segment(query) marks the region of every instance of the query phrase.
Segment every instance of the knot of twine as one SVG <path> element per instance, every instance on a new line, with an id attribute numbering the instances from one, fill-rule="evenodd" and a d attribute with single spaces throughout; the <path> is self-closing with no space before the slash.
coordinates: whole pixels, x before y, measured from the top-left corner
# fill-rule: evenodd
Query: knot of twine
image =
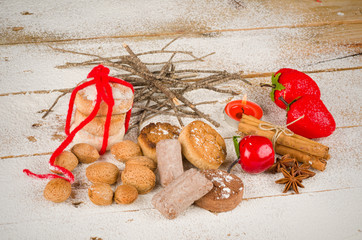
<path id="1" fill-rule="evenodd" d="M 77 132 L 95 118 L 100 108 L 101 101 L 104 101 L 108 106 L 104 130 L 102 146 L 100 152 L 101 155 L 105 153 L 108 143 L 109 131 L 112 113 L 114 105 L 114 100 L 110 83 L 118 83 L 131 89 L 134 94 L 134 88 L 131 84 L 123 80 L 108 76 L 109 72 L 109 69 L 99 64 L 98 66 L 94 67 L 87 77 L 87 81 L 77 86 L 72 92 L 70 99 L 65 128 L 65 132 L 67 137 L 53 153 L 50 158 L 49 165 L 50 170 L 60 172 L 65 177 L 54 174 L 36 174 L 26 169 L 23 170 L 24 173 L 31 177 L 43 179 L 48 179 L 61 178 L 73 183 L 74 181 L 74 175 L 68 170 L 63 167 L 54 164 L 56 159 L 73 140 Z M 78 91 L 91 85 L 95 85 L 97 90 L 96 102 L 93 111 L 72 131 L 70 131 L 70 127 L 75 98 Z M 126 113 L 125 124 L 125 132 L 127 132 L 132 108 Z"/>
<path id="2" fill-rule="evenodd" d="M 282 134 L 285 134 L 287 136 L 293 136 L 294 134 L 291 130 L 287 128 L 289 125 L 293 124 L 298 121 L 305 117 L 304 116 L 304 115 L 297 119 L 283 126 L 271 124 L 272 123 L 260 123 L 259 125 L 259 129 L 268 131 L 272 131 L 275 130 L 275 134 L 273 136 L 272 141 L 274 152 L 277 140 Z"/>

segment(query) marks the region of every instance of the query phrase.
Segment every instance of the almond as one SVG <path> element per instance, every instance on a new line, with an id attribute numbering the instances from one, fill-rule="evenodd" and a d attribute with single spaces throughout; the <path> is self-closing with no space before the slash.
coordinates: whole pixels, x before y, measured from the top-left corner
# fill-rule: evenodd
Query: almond
<path id="1" fill-rule="evenodd" d="M 77 158 L 72 152 L 68 151 L 64 151 L 58 156 L 57 156 L 55 160 L 54 165 L 60 166 L 70 171 L 73 171 L 78 164 L 78 160 Z M 51 170 L 55 173 L 61 174 L 61 172 Z"/>
<path id="2" fill-rule="evenodd" d="M 81 163 L 92 163 L 99 159 L 100 156 L 96 148 L 89 144 L 85 143 L 81 143 L 74 145 L 72 149 L 71 150 L 73 154 L 75 154 L 78 159 Z"/>
<path id="3" fill-rule="evenodd" d="M 139 194 L 145 194 L 149 192 L 154 188 L 156 180 L 156 177 L 154 173 L 148 168 L 144 166 L 138 165 L 134 165 L 130 164 L 132 165 L 127 165 L 122 173 L 121 177 L 123 184 L 128 185 L 130 185 L 136 188 Z"/>
<path id="4" fill-rule="evenodd" d="M 94 204 L 103 206 L 112 204 L 113 200 L 113 192 L 111 187 L 109 184 L 101 183 L 94 183 L 88 190 L 88 194 L 89 198 Z"/>
<path id="5" fill-rule="evenodd" d="M 126 161 L 126 166 L 131 165 L 141 165 L 147 167 L 152 171 L 154 171 L 156 169 L 157 165 L 152 159 L 145 156 L 138 156 L 130 158 L 129 158 L 127 162 Z"/>
<path id="6" fill-rule="evenodd" d="M 56 178 L 49 181 L 44 190 L 43 194 L 46 199 L 53 202 L 58 203 L 62 202 L 68 199 L 71 193 L 71 184 L 67 180 L 60 178 Z"/>
<path id="7" fill-rule="evenodd" d="M 118 160 L 122 162 L 127 162 L 128 159 L 135 156 L 142 156 L 142 153 L 140 148 L 138 144 L 134 142 L 129 140 L 125 140 L 125 141 L 120 142 L 113 145 L 111 149 L 111 152 L 114 157 Z"/>
<path id="8" fill-rule="evenodd" d="M 128 185 L 121 185 L 117 187 L 117 188 L 114 195 L 114 200 L 115 200 L 117 204 L 129 204 L 133 202 L 137 199 L 138 195 L 138 192 L 136 188 L 132 186 Z"/>
<path id="9" fill-rule="evenodd" d="M 86 175 L 89 181 L 93 183 L 102 183 L 113 184 L 116 182 L 119 175 L 119 170 L 117 166 L 111 163 L 105 162 L 96 162 L 98 163 L 94 163 L 86 168 Z"/>

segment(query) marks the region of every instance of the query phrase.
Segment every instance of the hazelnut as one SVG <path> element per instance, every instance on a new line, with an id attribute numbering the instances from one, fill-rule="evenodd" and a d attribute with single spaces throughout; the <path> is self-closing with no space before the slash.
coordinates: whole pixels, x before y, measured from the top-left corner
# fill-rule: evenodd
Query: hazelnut
<path id="1" fill-rule="evenodd" d="M 111 152 L 114 157 L 118 160 L 122 162 L 126 162 L 130 157 L 138 156 L 142 156 L 142 153 L 140 148 L 138 144 L 133 142 L 134 141 L 127 140 L 114 144 L 111 148 Z"/>
<path id="2" fill-rule="evenodd" d="M 113 191 L 110 185 L 109 184 L 101 183 L 95 183 L 89 188 L 88 189 L 88 194 L 89 198 L 94 204 L 104 206 L 112 204 L 113 200 Z"/>
<path id="3" fill-rule="evenodd" d="M 137 157 L 128 158 L 130 159 L 126 162 L 126 166 L 129 165 L 133 164 L 134 165 L 141 165 L 147 167 L 151 170 L 154 171 L 156 169 L 157 165 L 151 158 L 144 156 L 135 156 Z"/>
<path id="4" fill-rule="evenodd" d="M 91 145 L 84 143 L 81 143 L 74 145 L 71 150 L 73 154 L 75 154 L 78 159 L 81 163 L 90 163 L 94 162 L 99 159 L 100 156 L 96 148 Z"/>
<path id="5" fill-rule="evenodd" d="M 138 195 L 138 192 L 136 188 L 132 186 L 128 185 L 121 185 L 117 187 L 117 188 L 114 195 L 114 199 L 117 204 L 129 204 L 133 202 L 137 199 Z"/>
<path id="6" fill-rule="evenodd" d="M 105 162 L 96 162 L 98 163 L 94 163 L 86 168 L 86 175 L 89 181 L 93 183 L 102 183 L 113 184 L 117 181 L 119 174 L 119 170 L 117 166 L 111 163 Z"/>
<path id="7" fill-rule="evenodd" d="M 55 165 L 63 167 L 66 169 L 70 171 L 73 171 L 78 164 L 78 160 L 77 158 L 72 152 L 68 151 L 63 151 L 60 155 L 56 157 L 54 164 Z M 52 172 L 56 173 L 61 174 L 61 172 L 52 170 Z"/>
<path id="8" fill-rule="evenodd" d="M 62 202 L 68 199 L 71 193 L 71 184 L 67 180 L 60 178 L 56 178 L 49 181 L 44 190 L 43 194 L 46 199 L 53 202 L 58 203 Z"/>
<path id="9" fill-rule="evenodd" d="M 134 186 L 137 190 L 139 194 L 145 194 L 149 192 L 154 188 L 156 180 L 156 177 L 154 173 L 148 168 L 144 166 L 130 164 L 132 165 L 127 165 L 122 173 L 121 177 L 123 184 L 128 185 Z"/>

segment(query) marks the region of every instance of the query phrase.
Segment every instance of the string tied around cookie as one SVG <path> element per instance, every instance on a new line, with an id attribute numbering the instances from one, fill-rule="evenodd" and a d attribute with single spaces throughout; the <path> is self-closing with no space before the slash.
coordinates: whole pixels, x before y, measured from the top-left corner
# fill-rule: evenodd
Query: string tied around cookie
<path id="1" fill-rule="evenodd" d="M 134 93 L 133 85 L 123 80 L 108 76 L 110 70 L 102 65 L 98 65 L 91 70 L 87 77 L 87 81 L 75 87 L 71 94 L 66 121 L 65 130 L 67 137 L 53 153 L 50 158 L 49 163 L 49 169 L 56 172 L 60 172 L 65 177 L 54 174 L 36 174 L 27 169 L 22 170 L 24 173 L 31 177 L 42 179 L 48 179 L 61 178 L 73 183 L 74 181 L 74 175 L 68 170 L 60 166 L 55 165 L 54 163 L 56 159 L 72 141 L 78 131 L 79 131 L 91 121 L 95 118 L 100 108 L 101 101 L 104 101 L 108 106 L 104 130 L 102 146 L 100 152 L 101 155 L 105 153 L 107 147 L 112 113 L 114 104 L 114 100 L 110 83 L 117 83 L 129 87 L 132 91 Z M 70 131 L 70 127 L 74 104 L 76 95 L 80 90 L 94 84 L 96 87 L 97 92 L 94 109 L 74 130 Z M 127 132 L 129 124 L 132 108 L 126 113 L 125 124 L 125 132 Z"/>
<path id="2" fill-rule="evenodd" d="M 291 130 L 287 128 L 288 126 L 293 124 L 298 121 L 305 117 L 304 116 L 304 115 L 295 120 L 283 126 L 271 124 L 272 123 L 261 123 L 259 124 L 259 128 L 262 130 L 271 131 L 275 130 L 275 134 L 273 136 L 272 141 L 274 152 L 277 140 L 282 134 L 284 134 L 288 136 L 293 136 L 294 134 Z"/>

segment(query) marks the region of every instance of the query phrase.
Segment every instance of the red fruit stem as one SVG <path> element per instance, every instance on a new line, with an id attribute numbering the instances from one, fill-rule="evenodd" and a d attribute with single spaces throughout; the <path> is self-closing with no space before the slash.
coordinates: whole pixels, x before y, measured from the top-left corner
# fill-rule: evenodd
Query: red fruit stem
<path id="1" fill-rule="evenodd" d="M 229 174 L 231 170 L 236 163 L 238 163 L 238 162 L 240 158 L 240 152 L 238 138 L 242 138 L 239 136 L 233 136 L 233 140 L 235 152 L 236 152 L 237 160 L 234 161 L 229 167 L 227 171 Z"/>
<path id="2" fill-rule="evenodd" d="M 274 84 L 260 83 L 260 87 L 267 87 L 274 88 L 275 86 L 275 84 Z"/>
<path id="3" fill-rule="evenodd" d="M 229 174 L 231 170 L 239 161 L 239 159 L 238 159 L 233 162 L 232 163 L 229 167 L 227 171 Z"/>
<path id="4" fill-rule="evenodd" d="M 286 101 L 281 95 L 278 99 L 284 103 L 287 109 L 289 109 L 289 105 L 287 101 Z"/>
<path id="5" fill-rule="evenodd" d="M 281 95 L 278 99 L 283 102 L 286 106 L 286 111 L 289 111 L 291 105 L 299 99 L 302 97 L 300 96 L 298 97 L 293 100 L 289 103 L 288 103 Z"/>

